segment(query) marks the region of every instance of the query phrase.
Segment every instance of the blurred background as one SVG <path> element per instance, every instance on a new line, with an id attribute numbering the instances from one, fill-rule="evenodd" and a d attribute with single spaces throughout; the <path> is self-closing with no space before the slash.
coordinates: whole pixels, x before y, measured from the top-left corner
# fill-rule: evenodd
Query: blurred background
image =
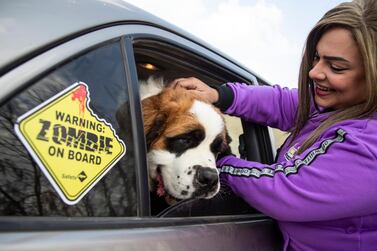
<path id="1" fill-rule="evenodd" d="M 307 35 L 316 22 L 321 18 L 326 11 L 345 1 L 339 0 L 318 0 L 314 1 L 290 0 L 191 0 L 187 1 L 165 0 L 154 1 L 150 0 L 126 0 L 126 1 L 151 13 L 189 32 L 202 39 L 244 65 L 272 84 L 276 84 L 288 87 L 297 87 L 298 71 L 303 47 Z"/>

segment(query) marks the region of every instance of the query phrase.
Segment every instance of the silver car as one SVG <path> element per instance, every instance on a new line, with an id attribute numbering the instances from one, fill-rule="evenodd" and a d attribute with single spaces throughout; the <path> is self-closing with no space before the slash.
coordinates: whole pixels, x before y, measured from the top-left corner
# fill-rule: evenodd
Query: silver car
<path id="1" fill-rule="evenodd" d="M 17 0 L 0 2 L 0 231 L 0 250 L 208 250 L 282 250 L 281 236 L 275 221 L 252 208 L 229 190 L 222 191 L 213 200 L 196 199 L 184 200 L 163 210 L 158 210 L 149 194 L 145 140 L 138 82 L 153 75 L 171 79 L 188 76 L 195 76 L 214 86 L 230 81 L 256 85 L 268 84 L 254 73 L 192 35 L 156 17 L 120 0 Z M 268 128 L 250 123 L 237 118 L 227 117 L 226 121 L 232 139 L 232 151 L 240 157 L 266 163 L 273 162 L 274 153 Z M 123 106 L 122 123 L 119 123 L 118 108 Z"/>

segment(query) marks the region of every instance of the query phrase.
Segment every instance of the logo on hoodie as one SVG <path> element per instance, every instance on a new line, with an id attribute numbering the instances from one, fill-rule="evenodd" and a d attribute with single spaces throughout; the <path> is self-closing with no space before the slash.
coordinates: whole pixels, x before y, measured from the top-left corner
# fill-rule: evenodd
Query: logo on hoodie
<path id="1" fill-rule="evenodd" d="M 299 146 L 300 145 L 296 144 L 294 145 L 286 152 L 284 156 L 287 161 L 291 160 L 296 154 L 299 148 Z"/>

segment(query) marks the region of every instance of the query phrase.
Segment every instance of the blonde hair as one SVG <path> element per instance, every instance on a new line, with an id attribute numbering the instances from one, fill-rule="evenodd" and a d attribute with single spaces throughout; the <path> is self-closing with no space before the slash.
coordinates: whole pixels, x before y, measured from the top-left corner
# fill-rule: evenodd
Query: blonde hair
<path id="1" fill-rule="evenodd" d="M 355 1 L 342 3 L 329 11 L 322 17 L 308 35 L 302 58 L 299 75 L 299 106 L 296 116 L 296 124 L 292 131 L 291 144 L 309 119 L 310 113 L 310 103 L 314 102 L 312 94 L 312 81 L 308 75 L 312 65 L 316 51 L 316 46 L 322 35 L 327 31 L 333 28 L 338 27 L 344 28 L 350 31 L 359 48 L 363 61 L 365 73 L 365 80 L 367 88 L 366 102 L 346 108 L 337 111 L 320 124 L 320 126 L 314 130 L 304 142 L 300 148 L 299 153 L 303 152 L 314 143 L 327 128 L 341 121 L 353 118 L 364 118 L 368 117 L 377 110 L 377 67 L 376 63 L 377 57 L 377 0 L 353 0 Z"/>

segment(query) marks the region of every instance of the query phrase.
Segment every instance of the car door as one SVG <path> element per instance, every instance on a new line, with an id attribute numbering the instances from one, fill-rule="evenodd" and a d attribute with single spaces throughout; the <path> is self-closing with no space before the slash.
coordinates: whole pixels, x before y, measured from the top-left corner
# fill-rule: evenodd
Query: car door
<path id="1" fill-rule="evenodd" d="M 202 43 L 163 28 L 145 24 L 125 24 L 102 28 L 72 37 L 62 43 L 44 50 L 4 73 L 0 79 L 0 86 L 5 86 L 0 97 L 0 208 L 0 250 L 61 250 L 219 250 L 223 249 L 242 250 L 280 250 L 281 238 L 275 222 L 270 218 L 258 212 L 228 191 L 210 200 L 187 200 L 159 212 L 154 212 L 149 193 L 145 141 L 139 91 L 139 80 L 154 74 L 164 76 L 167 80 L 182 76 L 196 76 L 215 86 L 228 81 L 244 82 L 248 84 L 259 84 L 256 76 Z M 273 153 L 267 128 L 260 127 L 229 117 L 227 121 L 233 141 L 232 150 L 241 157 L 266 162 L 272 161 Z M 125 114 L 119 122 L 119 108 Z M 149 69 L 147 64 L 154 65 L 159 71 Z"/>

